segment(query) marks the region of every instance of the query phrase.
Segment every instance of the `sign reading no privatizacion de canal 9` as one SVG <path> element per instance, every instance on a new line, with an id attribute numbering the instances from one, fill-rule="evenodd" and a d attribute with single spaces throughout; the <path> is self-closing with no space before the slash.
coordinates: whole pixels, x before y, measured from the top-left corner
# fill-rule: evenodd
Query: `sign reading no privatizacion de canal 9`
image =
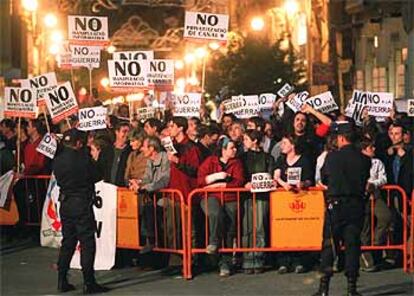
<path id="1" fill-rule="evenodd" d="M 69 81 L 59 85 L 54 89 L 46 93 L 45 96 L 46 105 L 52 118 L 52 123 L 57 123 L 63 119 L 77 112 L 78 110 L 78 104 L 71 85 Z"/>
<path id="2" fill-rule="evenodd" d="M 78 114 L 79 121 L 79 125 L 76 129 L 83 131 L 88 131 L 92 130 L 105 129 L 106 127 L 106 121 L 107 109 L 104 107 L 93 107 L 91 108 L 87 108 L 79 109 Z"/>
<path id="3" fill-rule="evenodd" d="M 109 43 L 108 32 L 108 17 L 102 17 L 92 16 L 68 15 L 68 38 L 71 44 L 94 45 L 104 45 Z"/>
<path id="4" fill-rule="evenodd" d="M 215 40 L 222 41 L 227 41 L 227 35 L 229 23 L 229 16 L 222 14 L 214 14 L 199 12 L 194 12 L 186 11 L 185 16 L 184 34 L 184 38 L 199 39 Z"/>

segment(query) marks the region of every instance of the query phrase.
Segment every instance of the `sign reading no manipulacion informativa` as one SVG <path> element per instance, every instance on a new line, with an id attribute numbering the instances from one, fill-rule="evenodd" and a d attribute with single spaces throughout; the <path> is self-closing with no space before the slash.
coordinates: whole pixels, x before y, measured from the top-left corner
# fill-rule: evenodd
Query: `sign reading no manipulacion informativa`
<path id="1" fill-rule="evenodd" d="M 94 45 L 104 45 L 109 43 L 108 32 L 108 17 L 87 16 L 83 16 L 75 15 L 73 16 L 68 16 L 68 38 L 71 44 Z"/>
<path id="2" fill-rule="evenodd" d="M 52 118 L 53 123 L 57 123 L 63 119 L 71 115 L 76 113 L 78 110 L 78 104 L 72 88 L 70 82 L 65 82 L 65 83 L 58 85 L 56 89 L 50 91 L 45 94 L 46 98 L 46 105 Z"/>
<path id="3" fill-rule="evenodd" d="M 122 51 L 118 52 L 114 52 L 113 55 L 113 60 L 153 60 L 154 58 L 154 52 L 152 51 Z"/>
<path id="4" fill-rule="evenodd" d="M 222 14 L 215 14 L 199 12 L 194 12 L 186 11 L 185 16 L 184 34 L 184 38 L 195 39 L 203 39 L 223 41 L 227 41 L 227 35 L 229 23 L 229 16 Z"/>
<path id="5" fill-rule="evenodd" d="M 147 61 L 137 60 L 108 60 L 108 67 L 109 75 L 110 87 L 115 88 L 148 88 L 148 80 L 149 64 Z"/>
<path id="6" fill-rule="evenodd" d="M 5 87 L 5 99 L 4 117 L 13 117 L 36 118 L 37 94 L 36 90 L 31 88 L 23 87 Z"/>

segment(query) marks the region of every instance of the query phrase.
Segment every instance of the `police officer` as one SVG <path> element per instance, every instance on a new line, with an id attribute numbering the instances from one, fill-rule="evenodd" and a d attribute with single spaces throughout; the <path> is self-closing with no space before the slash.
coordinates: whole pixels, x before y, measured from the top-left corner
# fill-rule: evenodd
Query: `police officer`
<path id="1" fill-rule="evenodd" d="M 339 149 L 328 154 L 321 172 L 323 183 L 327 186 L 326 197 L 326 209 L 323 233 L 323 237 L 321 257 L 321 269 L 322 275 L 318 292 L 313 296 L 327 296 L 329 291 L 329 284 L 330 278 L 333 274 L 333 263 L 335 255 L 339 249 L 339 242 L 341 239 L 345 247 L 345 274 L 348 280 L 347 296 L 356 296 L 360 295 L 356 289 L 356 285 L 359 267 L 360 247 L 360 236 L 363 224 L 364 214 L 364 198 L 365 190 L 369 174 L 371 163 L 370 159 L 362 154 L 353 144 L 356 137 L 353 124 L 346 122 L 337 122 L 332 124 L 332 132 L 336 134 Z"/>
<path id="2" fill-rule="evenodd" d="M 67 274 L 70 267 L 70 263 L 78 241 L 80 241 L 81 263 L 84 281 L 84 285 L 83 290 L 84 294 L 101 293 L 110 290 L 96 283 L 94 275 L 94 262 L 96 249 L 95 238 L 96 223 L 94 217 L 93 208 L 93 198 L 95 194 L 94 183 L 100 180 L 102 175 L 95 162 L 91 158 L 83 147 L 86 138 L 84 133 L 75 129 L 72 129 L 64 133 L 62 142 L 63 147 L 58 153 L 54 160 L 53 169 L 57 182 L 60 188 L 60 194 L 59 198 L 61 203 L 60 212 L 63 238 L 58 261 L 58 290 L 61 292 L 68 292 L 76 288 L 67 281 Z M 94 155 L 95 161 L 99 155 Z"/>

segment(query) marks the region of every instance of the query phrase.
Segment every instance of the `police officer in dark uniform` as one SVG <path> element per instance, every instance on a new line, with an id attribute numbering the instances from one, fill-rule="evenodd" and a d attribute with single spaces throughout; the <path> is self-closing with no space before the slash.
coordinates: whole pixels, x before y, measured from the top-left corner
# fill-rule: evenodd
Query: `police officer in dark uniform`
<path id="1" fill-rule="evenodd" d="M 96 283 L 94 275 L 94 262 L 96 249 L 95 238 L 96 223 L 94 218 L 93 207 L 95 192 L 94 184 L 101 179 L 101 171 L 83 146 L 87 136 L 82 132 L 75 129 L 72 129 L 64 133 L 62 142 L 63 148 L 59 151 L 54 160 L 53 169 L 57 182 L 60 188 L 60 194 L 59 198 L 61 203 L 60 214 L 62 225 L 62 231 L 63 237 L 58 260 L 58 291 L 63 292 L 74 290 L 74 286 L 68 283 L 67 274 L 70 267 L 70 263 L 78 241 L 80 241 L 81 263 L 84 281 L 84 286 L 83 290 L 84 294 L 101 293 L 110 290 Z M 95 161 L 99 155 L 94 155 Z"/>
<path id="2" fill-rule="evenodd" d="M 348 280 L 347 296 L 356 296 L 360 295 L 356 289 L 356 285 L 359 269 L 360 245 L 360 236 L 363 224 L 364 214 L 364 202 L 365 190 L 370 170 L 371 163 L 370 159 L 362 154 L 359 149 L 353 145 L 356 135 L 352 124 L 346 121 L 333 123 L 331 129 L 336 135 L 339 149 L 328 154 L 321 172 L 323 183 L 327 186 L 326 197 L 326 209 L 323 233 L 323 237 L 321 257 L 321 269 L 322 275 L 318 292 L 313 296 L 327 296 L 329 291 L 329 284 L 330 278 L 333 274 L 333 263 L 335 255 L 339 249 L 339 242 L 342 241 L 345 248 L 345 274 Z"/>

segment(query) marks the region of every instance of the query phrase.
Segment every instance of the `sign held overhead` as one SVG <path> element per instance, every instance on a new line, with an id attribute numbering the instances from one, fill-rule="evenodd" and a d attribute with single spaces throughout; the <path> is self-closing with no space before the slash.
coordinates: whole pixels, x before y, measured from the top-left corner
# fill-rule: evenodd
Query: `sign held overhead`
<path id="1" fill-rule="evenodd" d="M 222 14 L 214 14 L 199 12 L 194 12 L 186 11 L 185 16 L 184 34 L 184 38 L 195 39 L 203 39 L 212 40 L 227 41 L 227 35 L 229 24 L 229 16 Z"/>

